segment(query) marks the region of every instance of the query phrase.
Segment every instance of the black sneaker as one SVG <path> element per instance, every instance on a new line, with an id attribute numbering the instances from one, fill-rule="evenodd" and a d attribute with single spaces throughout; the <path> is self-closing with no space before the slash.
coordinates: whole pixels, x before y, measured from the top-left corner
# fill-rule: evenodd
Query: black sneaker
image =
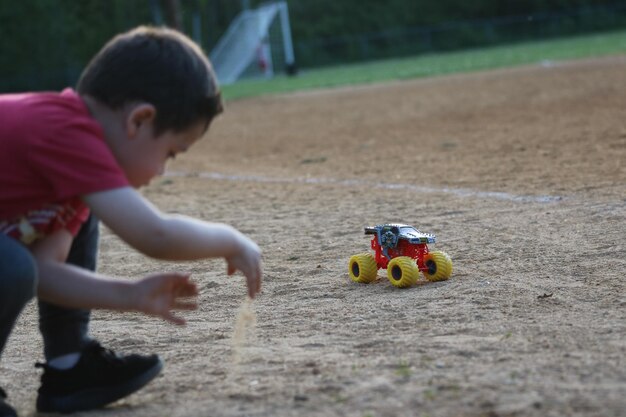
<path id="1" fill-rule="evenodd" d="M 17 414 L 14 408 L 13 408 L 8 404 L 4 401 L 7 397 L 6 393 L 5 392 L 1 387 L 0 389 L 0 417 L 17 417 Z"/>
<path id="2" fill-rule="evenodd" d="M 45 364 L 37 363 L 36 366 L 45 369 L 41 379 L 41 385 L 38 391 L 37 410 L 41 412 L 59 412 L 64 413 L 99 408 L 127 396 L 143 387 L 160 373 L 163 364 L 157 355 L 144 356 L 138 355 L 118 356 L 113 351 L 101 347 L 99 343 L 94 341 L 82 351 L 80 360 L 73 368 L 66 370 L 57 370 Z"/>

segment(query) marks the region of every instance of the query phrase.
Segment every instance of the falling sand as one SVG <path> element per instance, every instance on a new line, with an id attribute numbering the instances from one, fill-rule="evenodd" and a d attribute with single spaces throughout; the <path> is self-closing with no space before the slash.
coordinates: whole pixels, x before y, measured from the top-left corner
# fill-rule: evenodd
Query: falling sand
<path id="1" fill-rule="evenodd" d="M 246 297 L 239 310 L 236 320 L 233 333 L 232 342 L 232 355 L 233 373 L 237 373 L 239 364 L 241 363 L 242 352 L 246 344 L 246 340 L 248 339 L 248 335 L 253 331 L 256 323 L 256 316 L 251 307 L 252 303 L 252 298 Z"/>

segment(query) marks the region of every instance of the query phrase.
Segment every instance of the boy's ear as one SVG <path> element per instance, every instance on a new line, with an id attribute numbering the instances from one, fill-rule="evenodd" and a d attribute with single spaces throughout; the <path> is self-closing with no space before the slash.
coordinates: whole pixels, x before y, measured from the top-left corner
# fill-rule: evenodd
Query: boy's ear
<path id="1" fill-rule="evenodd" d="M 129 137 L 132 138 L 136 136 L 141 128 L 150 125 L 154 122 L 156 115 L 156 108 L 152 104 L 146 103 L 140 103 L 133 106 L 127 114 L 126 123 L 126 129 Z"/>

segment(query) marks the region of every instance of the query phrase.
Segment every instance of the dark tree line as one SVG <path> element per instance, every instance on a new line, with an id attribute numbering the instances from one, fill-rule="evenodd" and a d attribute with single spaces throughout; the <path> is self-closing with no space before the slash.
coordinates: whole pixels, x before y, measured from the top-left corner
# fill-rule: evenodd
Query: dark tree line
<path id="1" fill-rule="evenodd" d="M 606 30 L 626 27 L 626 0 L 395 0 L 288 0 L 296 57 L 300 66 L 305 67 L 384 57 L 515 41 L 521 39 L 574 34 L 597 30 Z M 256 7 L 266 0 L 0 0 L 0 92 L 33 89 L 56 89 L 73 84 L 85 63 L 112 36 L 139 24 L 166 24 L 179 28 L 200 43 L 208 53 L 236 15 L 245 7 Z M 532 27 L 525 23 L 525 16 L 541 20 Z"/>

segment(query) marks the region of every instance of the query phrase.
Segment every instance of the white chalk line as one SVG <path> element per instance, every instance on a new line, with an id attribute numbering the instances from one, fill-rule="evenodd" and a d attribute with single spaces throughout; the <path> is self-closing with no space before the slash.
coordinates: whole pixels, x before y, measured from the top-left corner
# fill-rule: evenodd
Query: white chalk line
<path id="1" fill-rule="evenodd" d="M 553 203 L 563 201 L 566 197 L 549 195 L 519 195 L 503 192 L 485 191 L 460 188 L 421 186 L 412 184 L 376 182 L 368 180 L 304 177 L 285 178 L 254 175 L 233 175 L 211 172 L 190 173 L 179 171 L 169 171 L 164 175 L 175 177 L 194 177 L 214 180 L 240 182 L 275 183 L 326 185 L 335 185 L 349 187 L 366 187 L 389 190 L 399 190 L 420 193 L 434 194 L 438 193 L 449 194 L 466 198 L 484 198 L 526 203 Z"/>

